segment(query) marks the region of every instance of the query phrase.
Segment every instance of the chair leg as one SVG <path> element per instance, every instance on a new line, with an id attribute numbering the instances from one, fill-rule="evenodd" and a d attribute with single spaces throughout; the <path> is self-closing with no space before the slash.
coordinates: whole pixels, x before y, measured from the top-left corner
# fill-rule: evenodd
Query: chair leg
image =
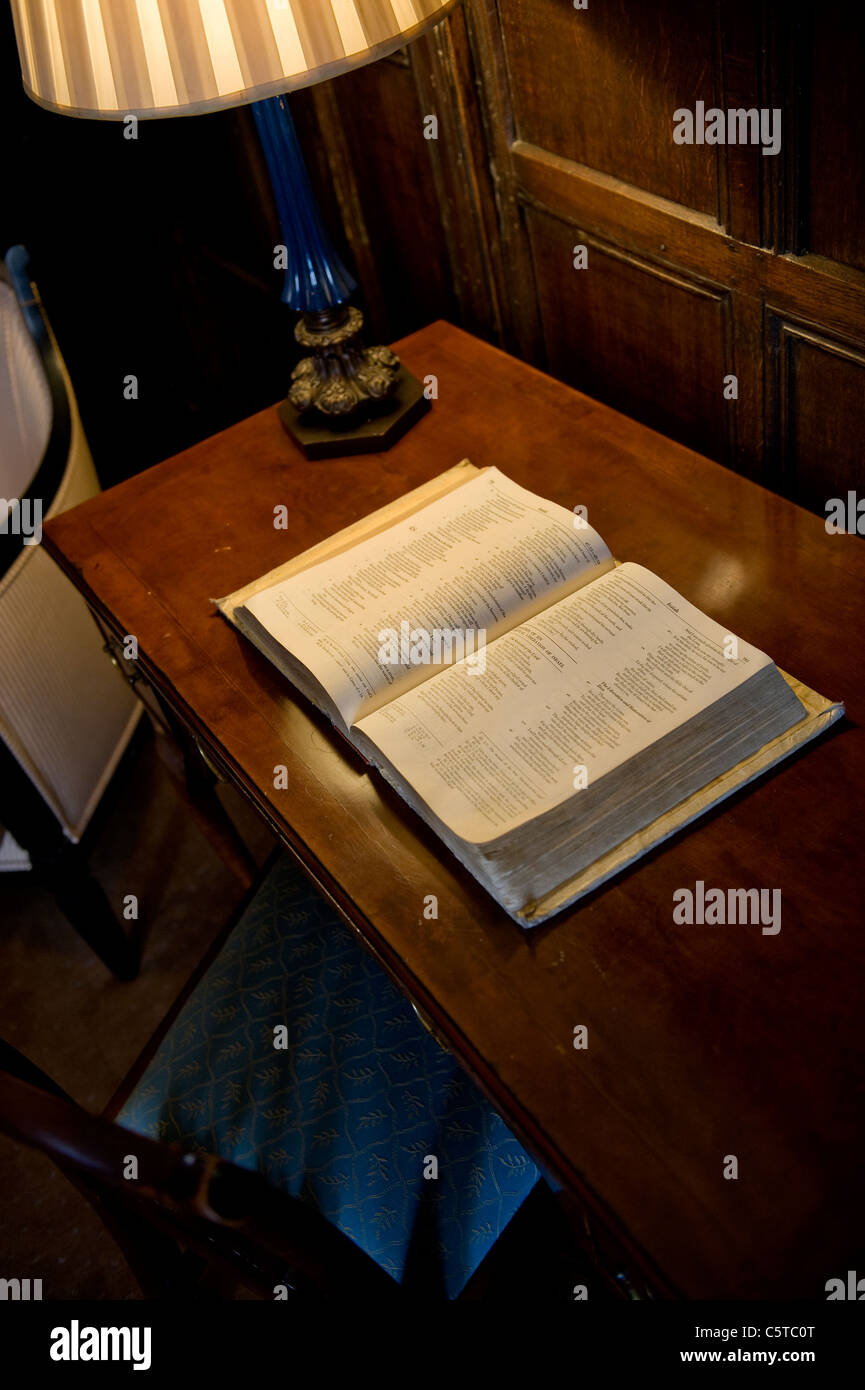
<path id="1" fill-rule="evenodd" d="M 35 873 L 48 888 L 64 916 L 116 977 L 127 981 L 138 975 L 139 951 L 137 944 L 126 936 L 116 918 L 101 887 L 92 877 L 83 850 L 67 840 L 59 823 L 11 752 L 0 741 L 0 821 L 29 855 Z"/>
<path id="2" fill-rule="evenodd" d="M 122 980 L 131 980 L 138 974 L 140 959 L 139 946 L 124 933 L 113 912 L 102 888 L 91 875 L 85 856 L 78 846 L 65 843 L 52 854 L 35 853 L 26 845 L 35 870 L 51 891 L 59 908 L 82 938 L 115 976 Z"/>

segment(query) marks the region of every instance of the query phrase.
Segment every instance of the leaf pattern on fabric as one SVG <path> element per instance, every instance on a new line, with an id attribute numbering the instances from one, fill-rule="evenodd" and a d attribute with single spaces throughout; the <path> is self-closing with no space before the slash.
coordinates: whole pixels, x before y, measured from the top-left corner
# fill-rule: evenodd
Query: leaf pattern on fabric
<path id="1" fill-rule="evenodd" d="M 125 1128 L 202 1152 L 217 1153 L 246 1168 L 265 1171 L 273 1186 L 312 1203 L 395 1278 L 401 1279 L 417 1215 L 423 1203 L 436 1227 L 428 1255 L 440 1259 L 446 1294 L 455 1298 L 540 1177 L 537 1168 L 457 1063 L 424 1028 L 377 963 L 286 856 L 278 860 L 212 967 L 187 1001 L 118 1119 Z M 426 1156 L 438 1159 L 438 1179 L 423 1178 Z M 287 1047 L 274 1048 L 274 1028 L 287 1031 Z"/>

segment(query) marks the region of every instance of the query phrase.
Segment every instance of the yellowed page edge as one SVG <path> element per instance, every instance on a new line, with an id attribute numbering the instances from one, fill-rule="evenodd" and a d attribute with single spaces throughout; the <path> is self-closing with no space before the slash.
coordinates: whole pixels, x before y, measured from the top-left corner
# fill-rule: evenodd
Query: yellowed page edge
<path id="1" fill-rule="evenodd" d="M 534 926 L 578 900 L 638 859 L 644 854 L 779 762 L 797 748 L 815 737 L 846 712 L 843 704 L 826 699 L 784 671 L 779 671 L 809 712 L 804 719 L 664 814 L 652 823 L 603 855 L 587 868 L 513 915 L 524 926 Z"/>

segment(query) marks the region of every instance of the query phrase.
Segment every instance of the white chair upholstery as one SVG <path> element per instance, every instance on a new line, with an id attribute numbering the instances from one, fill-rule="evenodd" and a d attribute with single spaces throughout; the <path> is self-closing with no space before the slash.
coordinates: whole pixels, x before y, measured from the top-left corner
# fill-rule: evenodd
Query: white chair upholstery
<path id="1" fill-rule="evenodd" d="M 101 638 L 82 598 L 38 545 L 25 545 L 0 580 L 0 735 L 74 841 L 81 836 L 132 733 L 141 709 L 138 700 L 103 651 Z M 52 429 L 52 398 L 42 361 L 11 286 L 0 279 L 0 500 L 0 530 L 11 513 L 5 502 L 24 496 L 39 469 Z M 57 493 L 44 510 L 44 520 L 79 503 L 100 489 L 66 369 L 58 355 L 71 413 L 71 434 L 65 469 Z M 11 851 L 8 841 L 0 865 Z M 3 810 L 0 788 L 0 820 Z"/>

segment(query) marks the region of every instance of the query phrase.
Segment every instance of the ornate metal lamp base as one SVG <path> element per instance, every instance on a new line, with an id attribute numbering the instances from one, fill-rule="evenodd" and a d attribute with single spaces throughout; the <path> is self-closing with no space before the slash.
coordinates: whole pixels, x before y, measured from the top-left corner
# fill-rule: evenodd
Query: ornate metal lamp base
<path id="1" fill-rule="evenodd" d="M 285 430 L 308 459 L 322 459 L 356 454 L 387 451 L 431 406 L 423 393 L 422 384 L 401 365 L 396 375 L 393 393 L 361 418 L 327 421 L 312 414 L 302 414 L 287 400 L 278 407 L 278 415 Z"/>
<path id="2" fill-rule="evenodd" d="M 312 348 L 313 355 L 303 359 L 294 369 L 287 400 L 279 407 L 280 421 L 306 457 L 312 459 L 386 450 L 430 407 L 420 383 L 401 364 L 389 347 L 364 347 L 361 337 L 363 320 L 360 310 L 344 305 L 337 309 L 304 315 L 295 328 L 295 337 L 302 346 Z"/>

